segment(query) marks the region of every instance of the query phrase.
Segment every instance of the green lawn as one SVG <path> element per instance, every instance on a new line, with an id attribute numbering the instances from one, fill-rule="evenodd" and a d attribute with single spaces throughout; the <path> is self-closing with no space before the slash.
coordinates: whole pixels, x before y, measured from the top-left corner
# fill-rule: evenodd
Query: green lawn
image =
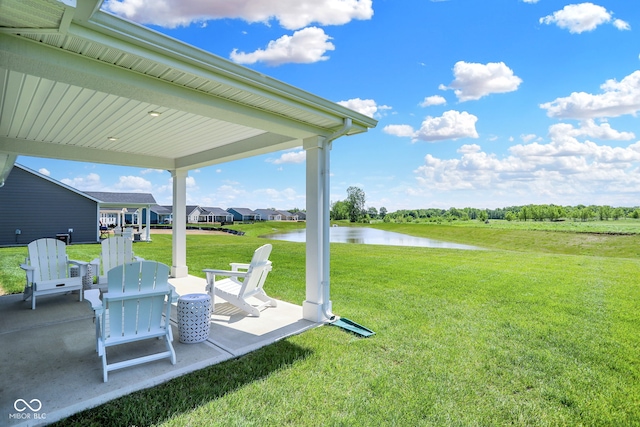
<path id="1" fill-rule="evenodd" d="M 558 426 L 640 426 L 640 300 L 638 244 L 640 236 L 596 235 L 475 226 L 396 225 L 379 223 L 376 227 L 422 236 L 481 246 L 489 250 L 471 251 L 341 244 L 331 245 L 331 297 L 335 312 L 375 330 L 377 335 L 364 340 L 335 327 L 322 327 L 235 359 L 108 403 L 65 420 L 61 425 L 274 426 L 374 426 L 383 425 L 412 426 Z M 198 275 L 204 267 L 223 268 L 229 262 L 248 258 L 256 247 L 265 242 L 257 236 L 286 225 L 270 223 L 244 226 L 247 236 L 187 236 L 189 272 Z M 273 241 L 273 270 L 265 286 L 272 296 L 298 304 L 304 300 L 304 244 Z M 170 236 L 156 235 L 151 244 L 139 243 L 134 248 L 139 256 L 170 263 Z M 24 258 L 24 248 L 2 248 L 0 283 L 9 288 L 16 267 L 6 260 Z M 100 250 L 97 245 L 68 247 L 87 261 Z"/>

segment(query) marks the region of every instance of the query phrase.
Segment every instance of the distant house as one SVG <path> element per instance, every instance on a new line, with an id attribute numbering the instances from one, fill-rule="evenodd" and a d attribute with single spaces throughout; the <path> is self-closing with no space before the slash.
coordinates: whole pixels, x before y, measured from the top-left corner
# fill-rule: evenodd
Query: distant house
<path id="1" fill-rule="evenodd" d="M 298 215 L 287 211 L 278 211 L 278 212 L 281 216 L 282 220 L 289 221 L 297 221 L 298 219 Z"/>
<path id="2" fill-rule="evenodd" d="M 173 216 L 172 213 L 172 206 L 159 205 L 155 205 L 150 208 L 151 213 L 150 218 L 151 224 L 171 224 Z"/>
<path id="3" fill-rule="evenodd" d="M 126 224 L 143 225 L 147 224 L 147 210 L 156 203 L 152 194 L 146 193 L 100 192 L 86 191 L 84 193 L 98 200 L 100 204 L 100 219 L 104 225 L 123 226 Z"/>
<path id="4" fill-rule="evenodd" d="M 148 193 L 95 192 L 84 192 L 99 201 L 100 220 L 103 225 L 111 225 L 123 227 L 126 225 L 130 225 L 137 229 L 137 238 L 144 240 L 150 240 L 149 229 L 143 230 L 143 225 L 150 225 L 150 208 L 157 204 L 152 194 Z"/>
<path id="5" fill-rule="evenodd" d="M 200 217 L 200 222 L 212 223 L 216 222 L 223 223 L 232 223 L 234 219 L 233 214 L 221 208 L 217 207 L 201 207 L 202 211 Z"/>
<path id="6" fill-rule="evenodd" d="M 251 222 L 255 221 L 259 221 L 261 219 L 261 215 L 252 210 L 247 208 L 228 208 L 226 212 L 232 213 L 234 221 Z"/>
<path id="7" fill-rule="evenodd" d="M 296 212 L 296 214 L 298 217 L 297 221 L 306 221 L 306 212 L 300 211 Z"/>
<path id="8" fill-rule="evenodd" d="M 281 213 L 275 210 L 269 209 L 257 209 L 254 211 L 260 215 L 260 220 L 265 221 L 269 220 L 270 221 L 280 221 L 283 219 Z"/>
<path id="9" fill-rule="evenodd" d="M 202 209 L 198 206 L 197 206 L 190 205 L 186 206 L 186 218 L 188 224 L 194 224 L 199 222 L 199 219 L 202 212 Z"/>
<path id="10" fill-rule="evenodd" d="M 72 243 L 94 243 L 99 241 L 99 201 L 89 195 L 23 166 L 19 164 L 15 164 L 5 181 L 4 186 L 0 187 L 0 246 L 8 246 L 25 245 L 34 240 L 41 238 L 56 238 L 58 234 L 62 240 L 66 234 Z"/>

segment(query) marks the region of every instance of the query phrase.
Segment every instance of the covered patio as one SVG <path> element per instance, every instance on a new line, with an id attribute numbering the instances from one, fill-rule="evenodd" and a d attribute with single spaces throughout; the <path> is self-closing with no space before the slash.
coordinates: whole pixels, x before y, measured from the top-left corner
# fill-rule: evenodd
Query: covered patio
<path id="1" fill-rule="evenodd" d="M 95 328 L 92 311 L 88 302 L 79 302 L 76 294 L 71 293 L 60 296 L 40 297 L 36 312 L 29 310 L 21 295 L 0 296 L 0 363 L 4 368 L 0 380 L 0 425 L 21 426 L 44 425 L 135 391 L 154 386 L 188 373 L 237 357 L 322 324 L 303 319 L 300 306 L 279 301 L 277 308 L 269 308 L 263 311 L 260 317 L 250 317 L 223 300 L 215 300 L 209 337 L 205 342 L 185 344 L 180 342 L 175 303 L 172 308 L 172 324 L 177 362 L 174 366 L 167 359 L 111 372 L 108 383 L 102 382 L 102 365 L 95 348 Z M 164 346 L 161 340 L 116 348 L 109 355 L 110 360 L 128 359 L 152 352 Z M 179 294 L 204 292 L 205 280 L 190 276 L 182 279 L 170 279 Z M 20 399 L 28 403 L 36 399 L 29 409 Z"/>
<path id="2" fill-rule="evenodd" d="M 306 291 L 302 306 L 292 305 L 290 311 L 275 311 L 278 323 L 270 325 L 268 313 L 255 320 L 242 316 L 226 322 L 214 341 L 183 349 L 183 360 L 174 367 L 159 364 L 160 373 L 145 375 L 145 369 L 154 370 L 156 363 L 131 370 L 119 381 L 117 372 L 107 385 L 95 380 L 82 363 L 95 363 L 95 354 L 75 345 L 82 340 L 70 331 L 93 334 L 89 306 L 75 303 L 73 310 L 56 309 L 55 298 L 51 298 L 51 311 L 65 316 L 47 318 L 45 298 L 36 311 L 11 309 L 16 296 L 4 297 L 0 306 L 0 335 L 3 361 L 1 417 L 13 412 L 16 399 L 56 399 L 61 387 L 81 386 L 75 398 L 68 394 L 63 408 L 52 401 L 47 421 L 132 391 L 130 375 L 152 378 L 139 384 L 145 388 L 189 371 L 225 360 L 334 318 L 330 296 L 329 251 L 329 170 L 331 143 L 339 137 L 363 133 L 377 124 L 376 120 L 100 10 L 102 1 L 4 0 L 0 4 L 0 184 L 4 182 L 19 155 L 167 170 L 173 178 L 172 280 L 187 281 L 177 285 L 179 293 L 187 293 L 193 279 L 187 268 L 186 245 L 186 182 L 190 170 L 300 146 L 306 151 Z M 34 352 L 32 342 L 49 335 L 57 336 L 59 345 L 38 346 L 42 350 Z M 45 391 L 44 386 L 55 380 L 62 385 Z M 50 361 L 50 366 L 38 365 L 32 358 Z M 231 337 L 227 346 L 221 336 Z M 195 285 L 202 293 L 202 282 Z M 21 372 L 34 380 L 26 381 Z"/>

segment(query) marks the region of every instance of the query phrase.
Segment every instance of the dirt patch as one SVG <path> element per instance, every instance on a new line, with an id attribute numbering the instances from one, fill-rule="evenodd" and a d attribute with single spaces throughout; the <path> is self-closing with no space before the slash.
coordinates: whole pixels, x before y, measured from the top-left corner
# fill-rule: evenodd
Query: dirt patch
<path id="1" fill-rule="evenodd" d="M 187 229 L 186 234 L 196 234 L 219 235 L 226 235 L 230 234 L 222 231 L 212 230 L 203 230 L 191 229 Z M 171 234 L 173 229 L 153 229 L 149 229 L 151 234 Z"/>

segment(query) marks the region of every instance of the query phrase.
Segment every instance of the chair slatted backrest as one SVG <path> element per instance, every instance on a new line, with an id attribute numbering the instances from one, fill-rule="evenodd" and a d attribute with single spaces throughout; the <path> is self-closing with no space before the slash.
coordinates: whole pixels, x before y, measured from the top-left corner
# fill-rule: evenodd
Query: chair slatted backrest
<path id="1" fill-rule="evenodd" d="M 169 267 L 164 264 L 153 261 L 136 261 L 115 267 L 108 272 L 108 293 L 103 297 L 109 311 L 108 322 L 109 337 L 133 337 L 161 329 L 163 311 L 165 304 L 165 297 L 171 293 L 168 281 Z"/>
<path id="2" fill-rule="evenodd" d="M 115 236 L 104 240 L 101 242 L 102 248 L 102 254 L 101 258 L 104 275 L 110 270 L 115 267 L 134 260 L 134 258 L 131 239 L 120 236 Z"/>
<path id="3" fill-rule="evenodd" d="M 68 277 L 68 267 L 65 243 L 56 239 L 45 238 L 32 241 L 28 246 L 29 263 L 34 269 L 34 282 L 36 282 L 59 279 Z"/>
<path id="4" fill-rule="evenodd" d="M 240 292 L 240 296 L 248 297 L 260 290 L 264 284 L 268 272 L 271 271 L 271 261 L 268 260 L 270 254 L 272 250 L 272 244 L 267 244 L 260 247 L 255 251 L 248 269 L 247 272 L 247 276 L 243 282 Z"/>

